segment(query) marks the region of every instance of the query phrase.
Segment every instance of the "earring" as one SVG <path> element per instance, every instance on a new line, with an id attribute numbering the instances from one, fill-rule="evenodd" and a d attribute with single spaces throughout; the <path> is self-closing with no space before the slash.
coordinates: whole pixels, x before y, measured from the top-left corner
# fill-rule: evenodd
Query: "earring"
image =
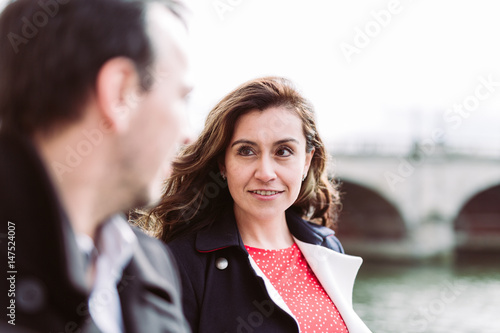
<path id="1" fill-rule="evenodd" d="M 307 175 L 307 173 L 304 173 L 302 179 L 302 181 L 304 181 Z"/>
<path id="2" fill-rule="evenodd" d="M 225 182 L 226 180 L 226 176 L 222 171 L 221 173 L 221 177 Z"/>

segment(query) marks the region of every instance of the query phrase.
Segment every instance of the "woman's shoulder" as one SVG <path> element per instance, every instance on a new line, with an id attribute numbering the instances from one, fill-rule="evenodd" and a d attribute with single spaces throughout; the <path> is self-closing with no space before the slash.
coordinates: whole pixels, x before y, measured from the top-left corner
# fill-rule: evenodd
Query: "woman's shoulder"
<path id="1" fill-rule="evenodd" d="M 310 228 L 316 233 L 324 237 L 331 237 L 331 236 L 335 237 L 335 231 L 330 228 L 310 221 L 304 220 L 304 221 L 308 226 Z"/>
<path id="2" fill-rule="evenodd" d="M 300 240 L 310 243 L 323 246 L 340 253 L 344 253 L 344 250 L 339 240 L 335 235 L 335 231 L 328 227 L 303 219 L 298 213 L 291 211 L 287 211 L 287 220 L 292 234 Z"/>
<path id="3" fill-rule="evenodd" d="M 335 231 L 325 226 L 307 220 L 300 214 L 295 211 L 291 210 L 286 210 L 286 217 L 288 225 L 292 232 L 292 235 L 295 231 L 300 234 L 313 234 L 322 238 L 327 237 L 331 237 L 335 235 Z"/>
<path id="4" fill-rule="evenodd" d="M 330 228 L 308 221 L 306 221 L 307 225 L 323 238 L 323 242 L 321 245 L 340 253 L 344 253 L 344 250 L 339 239 L 336 236 L 335 231 Z"/>

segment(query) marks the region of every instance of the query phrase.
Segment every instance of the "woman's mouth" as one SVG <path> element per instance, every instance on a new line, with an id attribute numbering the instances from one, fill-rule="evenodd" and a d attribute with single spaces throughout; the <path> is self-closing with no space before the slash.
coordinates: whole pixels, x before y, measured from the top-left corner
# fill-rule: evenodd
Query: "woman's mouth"
<path id="1" fill-rule="evenodd" d="M 282 191 L 264 190 L 256 190 L 254 191 L 249 191 L 252 193 L 264 196 L 271 196 L 280 193 L 284 192 Z"/>

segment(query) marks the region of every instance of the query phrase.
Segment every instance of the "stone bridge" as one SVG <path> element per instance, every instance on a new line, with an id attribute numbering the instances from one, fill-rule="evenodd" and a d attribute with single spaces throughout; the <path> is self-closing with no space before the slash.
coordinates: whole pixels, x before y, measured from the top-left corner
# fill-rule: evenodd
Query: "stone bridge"
<path id="1" fill-rule="evenodd" d="M 340 180 L 343 197 L 343 209 L 339 223 L 338 235 L 348 252 L 376 258 L 409 260 L 441 257 L 448 258 L 458 250 L 481 251 L 500 251 L 500 151 L 458 150 L 441 145 L 427 146 L 416 143 L 407 153 L 372 147 L 364 147 L 349 151 L 332 150 L 334 178 Z"/>

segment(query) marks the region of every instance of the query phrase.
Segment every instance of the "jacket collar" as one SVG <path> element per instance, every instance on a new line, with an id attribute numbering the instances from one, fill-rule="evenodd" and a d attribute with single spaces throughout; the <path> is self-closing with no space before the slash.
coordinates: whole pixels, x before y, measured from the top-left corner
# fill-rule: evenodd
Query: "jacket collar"
<path id="1" fill-rule="evenodd" d="M 222 216 L 208 226 L 197 233 L 195 246 L 198 252 L 211 252 L 225 248 L 235 246 L 245 249 L 239 233 L 234 215 L 233 209 L 230 209 L 222 214 Z"/>
<path id="2" fill-rule="evenodd" d="M 196 250 L 200 252 L 211 252 L 230 247 L 238 247 L 246 252 L 237 226 L 233 210 L 232 208 L 221 215 L 222 216 L 207 227 L 201 230 L 197 234 L 195 244 Z M 293 236 L 301 241 L 312 244 L 317 245 L 323 244 L 325 238 L 334 234 L 334 231 L 326 228 L 315 227 L 311 224 L 305 221 L 296 213 L 290 209 L 286 211 L 286 218 L 289 229 Z"/>

